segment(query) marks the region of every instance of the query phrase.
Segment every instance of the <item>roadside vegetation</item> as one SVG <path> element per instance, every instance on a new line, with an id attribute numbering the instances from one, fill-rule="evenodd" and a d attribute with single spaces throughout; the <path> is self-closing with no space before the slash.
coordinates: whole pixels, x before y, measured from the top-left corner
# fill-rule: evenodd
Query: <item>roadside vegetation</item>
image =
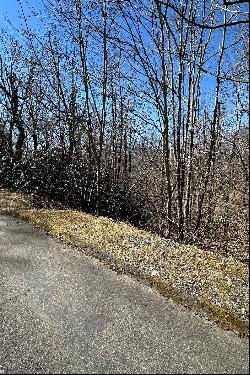
<path id="1" fill-rule="evenodd" d="M 248 137 L 249 122 L 248 87 L 249 44 L 248 39 L 248 5 L 246 1 L 202 0 L 135 0 L 131 1 L 113 0 L 44 0 L 37 2 L 19 0 L 20 27 L 15 25 L 15 20 L 7 20 L 0 35 L 0 183 L 6 188 L 32 195 L 38 207 L 49 206 L 51 201 L 56 201 L 57 205 L 126 222 L 171 240 L 209 250 L 247 262 L 249 258 L 248 243 L 249 200 Z"/>
<path id="2" fill-rule="evenodd" d="M 133 273 L 153 284 L 163 293 L 241 332 L 246 332 L 248 317 L 249 198 L 249 2 L 242 0 L 56 0 L 24 1 L 18 0 L 19 19 L 1 19 L 0 34 L 0 177 L 2 209 L 34 224 L 114 266 L 116 270 Z"/>
<path id="3" fill-rule="evenodd" d="M 230 257 L 226 257 L 188 245 L 182 245 L 137 228 L 131 225 L 104 217 L 98 217 L 75 210 L 33 208 L 31 197 L 9 192 L 4 189 L 0 189 L 0 211 L 8 213 L 25 220 L 44 230 L 48 233 L 76 247 L 87 254 L 100 259 L 117 272 L 128 273 L 152 285 L 162 294 L 190 308 L 197 313 L 216 321 L 224 327 L 237 331 L 240 335 L 248 335 L 249 299 L 249 269 L 245 264 Z"/>

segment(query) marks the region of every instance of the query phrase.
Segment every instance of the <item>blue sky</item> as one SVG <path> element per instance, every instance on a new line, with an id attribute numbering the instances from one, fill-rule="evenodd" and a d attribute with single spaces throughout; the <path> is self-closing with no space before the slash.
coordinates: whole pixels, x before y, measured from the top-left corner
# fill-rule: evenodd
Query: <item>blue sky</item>
<path id="1" fill-rule="evenodd" d="M 7 17 L 15 27 L 19 30 L 22 23 L 19 18 L 18 15 L 20 11 L 20 8 L 18 0 L 0 0 L 0 29 L 7 29 L 11 30 L 11 27 L 6 20 Z M 211 100 L 211 93 L 214 89 L 215 81 L 214 77 L 209 75 L 204 76 L 203 90 L 204 89 L 203 95 L 203 99 L 211 105 L 212 105 Z M 27 10 L 27 3 L 37 10 L 41 9 L 40 0 L 21 0 L 25 11 L 26 16 L 29 12 Z M 28 19 L 29 26 L 33 26 L 36 25 L 36 16 Z M 216 38 L 215 37 L 216 44 L 220 43 L 220 37 L 221 30 Z M 214 63 L 211 62 L 212 67 L 209 67 L 209 70 L 213 70 Z M 228 31 L 229 41 L 230 39 L 230 34 Z"/>
<path id="2" fill-rule="evenodd" d="M 5 20 L 4 19 L 6 16 L 14 22 L 17 23 L 18 21 L 18 12 L 19 8 L 17 0 L 0 0 L 0 23 L 2 28 L 5 24 Z"/>
<path id="3" fill-rule="evenodd" d="M 13 25 L 14 26 L 18 28 L 18 25 L 22 24 L 22 22 L 19 17 L 21 13 L 20 5 L 18 0 L 0 0 L 0 29 L 3 28 L 9 28 L 10 26 L 6 20 L 7 19 L 9 19 Z M 31 5 L 36 9 L 40 8 L 39 0 L 21 0 L 22 5 L 26 15 L 29 13 L 28 10 L 28 6 Z M 29 22 L 30 24 L 30 20 L 29 18 Z"/>
<path id="4" fill-rule="evenodd" d="M 25 25 L 21 18 L 22 14 L 19 1 L 17 0 L 0 0 L 0 30 L 5 30 L 16 35 L 16 34 L 21 28 L 25 29 Z M 22 6 L 26 17 L 28 14 L 28 23 L 29 27 L 36 28 L 37 26 L 37 17 L 30 17 L 30 9 L 32 8 L 36 10 L 42 9 L 39 0 L 21 0 Z"/>

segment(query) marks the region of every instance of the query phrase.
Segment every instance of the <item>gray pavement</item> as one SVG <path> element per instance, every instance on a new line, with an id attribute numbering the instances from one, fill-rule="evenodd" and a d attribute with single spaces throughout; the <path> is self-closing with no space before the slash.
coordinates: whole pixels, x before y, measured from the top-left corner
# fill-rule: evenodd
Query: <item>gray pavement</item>
<path id="1" fill-rule="evenodd" d="M 113 373 L 186 374 L 190 373 L 235 374 L 248 373 L 248 339 L 241 339 L 232 332 L 224 331 L 214 324 L 161 296 L 154 290 L 125 275 L 119 275 L 105 267 L 101 262 L 63 244 L 30 225 L 6 215 L 0 213 L 0 373 Z"/>

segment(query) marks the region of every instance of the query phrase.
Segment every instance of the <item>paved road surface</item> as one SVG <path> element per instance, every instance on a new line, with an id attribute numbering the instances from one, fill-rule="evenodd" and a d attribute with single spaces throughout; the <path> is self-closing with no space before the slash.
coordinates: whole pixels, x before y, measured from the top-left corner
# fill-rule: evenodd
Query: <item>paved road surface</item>
<path id="1" fill-rule="evenodd" d="M 158 293 L 125 275 L 118 275 L 101 264 L 98 260 L 92 259 L 50 237 L 28 224 L 1 213 L 0 218 L 0 373 L 130 373 L 184 374 L 191 373 L 217 373 L 240 374 L 248 372 L 248 340 L 238 338 L 234 333 L 221 330 L 215 325 L 199 317 L 159 295 Z"/>

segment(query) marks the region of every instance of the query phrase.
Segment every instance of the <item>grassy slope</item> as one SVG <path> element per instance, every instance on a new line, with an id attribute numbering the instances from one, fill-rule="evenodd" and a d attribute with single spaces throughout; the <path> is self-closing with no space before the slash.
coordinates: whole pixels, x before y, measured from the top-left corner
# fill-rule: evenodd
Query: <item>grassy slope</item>
<path id="1" fill-rule="evenodd" d="M 97 217 L 77 211 L 69 210 L 33 209 L 28 198 L 16 193 L 12 193 L 0 188 L 0 210 L 10 213 L 40 227 L 49 233 L 82 249 L 88 254 L 100 258 L 117 271 L 130 273 L 154 285 L 161 293 L 189 307 L 198 313 L 217 321 L 223 326 L 237 331 L 243 335 L 248 335 L 249 296 L 248 298 L 249 284 L 248 278 L 249 270 L 247 266 L 231 257 L 227 258 L 217 254 L 199 249 L 193 246 L 181 245 L 144 231 L 138 229 L 130 225 L 102 217 Z"/>

